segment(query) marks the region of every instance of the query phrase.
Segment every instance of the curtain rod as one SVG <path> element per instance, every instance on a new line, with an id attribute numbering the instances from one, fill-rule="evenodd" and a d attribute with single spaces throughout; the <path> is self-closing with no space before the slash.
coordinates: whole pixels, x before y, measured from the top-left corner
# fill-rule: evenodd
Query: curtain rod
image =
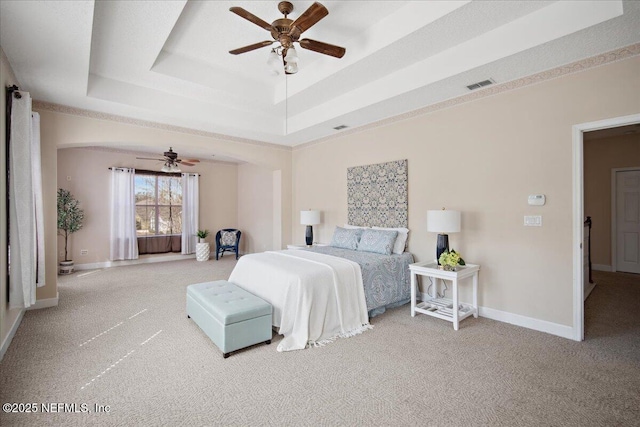
<path id="1" fill-rule="evenodd" d="M 188 172 L 173 172 L 175 173 L 156 171 L 140 169 L 135 169 L 137 173 L 138 172 L 148 174 L 158 175 L 165 176 L 181 176 L 181 173 L 190 173 Z M 116 169 L 127 168 L 125 167 L 115 167 L 115 168 Z M 114 167 L 108 167 L 109 170 L 113 170 L 114 168 Z M 201 176 L 201 174 L 199 173 L 193 173 L 199 176 Z M 132 168 L 128 168 L 126 169 L 130 169 Z"/>
<path id="2" fill-rule="evenodd" d="M 10 86 L 7 86 L 6 89 L 9 94 L 13 94 L 18 99 L 19 99 L 23 96 L 19 93 L 20 90 L 18 86 L 14 85 Z"/>

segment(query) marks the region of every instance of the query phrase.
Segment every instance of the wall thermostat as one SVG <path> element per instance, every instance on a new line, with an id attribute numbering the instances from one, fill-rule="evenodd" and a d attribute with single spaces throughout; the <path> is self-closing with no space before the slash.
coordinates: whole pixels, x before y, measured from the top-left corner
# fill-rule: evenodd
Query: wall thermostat
<path id="1" fill-rule="evenodd" d="M 529 205 L 540 206 L 545 205 L 546 201 L 546 199 L 545 195 L 529 195 L 528 198 L 528 203 Z"/>

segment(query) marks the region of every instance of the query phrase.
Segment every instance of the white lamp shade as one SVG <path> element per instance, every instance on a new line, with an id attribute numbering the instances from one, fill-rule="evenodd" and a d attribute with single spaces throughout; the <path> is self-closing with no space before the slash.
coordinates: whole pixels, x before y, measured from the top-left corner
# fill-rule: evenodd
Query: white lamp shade
<path id="1" fill-rule="evenodd" d="M 267 62 L 271 71 L 273 75 L 278 75 L 280 74 L 280 70 L 282 67 L 282 62 L 280 58 L 274 49 L 272 49 Z"/>
<path id="2" fill-rule="evenodd" d="M 285 66 L 284 68 L 286 73 L 292 74 L 296 74 L 298 71 L 298 67 L 297 62 L 288 62 Z"/>
<path id="3" fill-rule="evenodd" d="M 290 47 L 287 51 L 287 52 L 284 58 L 285 62 L 290 63 L 297 63 L 298 61 L 298 56 L 296 51 L 294 47 Z"/>
<path id="4" fill-rule="evenodd" d="M 300 223 L 303 225 L 315 225 L 320 224 L 320 211 L 316 210 L 301 210 L 300 213 Z"/>
<path id="5" fill-rule="evenodd" d="M 427 213 L 427 231 L 444 234 L 449 233 L 460 232 L 461 228 L 461 214 L 459 211 L 447 210 L 429 210 Z"/>

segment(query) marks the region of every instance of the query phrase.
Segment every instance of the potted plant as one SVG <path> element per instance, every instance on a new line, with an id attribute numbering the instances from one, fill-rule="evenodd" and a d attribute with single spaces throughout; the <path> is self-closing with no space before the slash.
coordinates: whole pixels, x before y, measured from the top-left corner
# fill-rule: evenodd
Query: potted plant
<path id="1" fill-rule="evenodd" d="M 206 238 L 209 234 L 209 232 L 206 228 L 205 230 L 198 230 L 197 235 L 199 239 L 199 243 L 206 243 Z"/>
<path id="2" fill-rule="evenodd" d="M 441 254 L 439 260 L 438 259 L 441 269 L 448 271 L 456 271 L 457 267 L 465 265 L 465 261 L 461 258 L 460 254 L 453 249 L 450 251 L 446 251 Z"/>
<path id="3" fill-rule="evenodd" d="M 84 211 L 79 207 L 79 203 L 69 191 L 59 188 L 57 194 L 57 222 L 58 234 L 64 237 L 65 245 L 64 256 L 64 260 L 59 263 L 60 267 L 59 274 L 69 274 L 73 272 L 73 260 L 68 259 L 68 237 L 82 228 L 82 224 L 84 217 Z"/>
<path id="4" fill-rule="evenodd" d="M 199 243 L 196 247 L 196 257 L 197 261 L 207 261 L 210 256 L 210 247 L 205 238 L 209 235 L 209 231 L 205 229 L 206 230 L 198 230 L 197 235 L 199 239 Z"/>

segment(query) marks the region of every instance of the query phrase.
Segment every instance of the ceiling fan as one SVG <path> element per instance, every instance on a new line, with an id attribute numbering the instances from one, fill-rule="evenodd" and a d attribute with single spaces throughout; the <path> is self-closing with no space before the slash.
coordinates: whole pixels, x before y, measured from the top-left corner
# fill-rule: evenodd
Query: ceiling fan
<path id="1" fill-rule="evenodd" d="M 230 11 L 270 32 L 274 40 L 264 41 L 229 51 L 229 53 L 236 55 L 244 53 L 270 45 L 275 42 L 279 42 L 280 46 L 272 50 L 269 62 L 276 63 L 277 57 L 282 56 L 284 62 L 286 74 L 295 74 L 298 70 L 297 64 L 298 58 L 293 43 L 297 42 L 302 48 L 338 58 L 342 58 L 346 52 L 346 48 L 310 39 L 300 39 L 300 35 L 330 13 L 325 6 L 317 2 L 313 3 L 307 10 L 294 21 L 287 17 L 293 10 L 293 3 L 286 1 L 281 1 L 278 5 L 278 9 L 285 17 L 277 19 L 270 24 L 240 7 L 231 7 Z"/>
<path id="2" fill-rule="evenodd" d="M 178 153 L 174 152 L 170 146 L 169 151 L 163 153 L 165 159 L 140 157 L 136 157 L 136 159 L 151 160 L 155 160 L 165 162 L 161 170 L 161 171 L 166 172 L 181 172 L 179 165 L 192 166 L 200 162 L 198 159 L 182 159 L 178 158 Z"/>

